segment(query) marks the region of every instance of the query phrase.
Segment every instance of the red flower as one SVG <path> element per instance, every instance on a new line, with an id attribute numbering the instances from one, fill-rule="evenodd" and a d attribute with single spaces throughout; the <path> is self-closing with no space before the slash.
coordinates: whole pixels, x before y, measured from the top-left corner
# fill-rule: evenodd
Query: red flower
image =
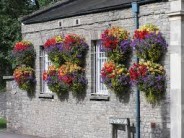
<path id="1" fill-rule="evenodd" d="M 107 75 L 105 71 L 102 69 L 101 72 L 101 76 L 105 77 Z"/>
<path id="2" fill-rule="evenodd" d="M 15 44 L 14 51 L 22 51 L 26 49 L 27 49 L 28 46 L 21 42 L 19 42 Z"/>
<path id="3" fill-rule="evenodd" d="M 79 36 L 75 34 L 70 34 L 66 36 L 64 42 L 64 46 L 65 50 L 72 50 L 70 49 L 74 46 L 78 46 L 82 44 L 81 43 L 83 40 L 84 39 Z"/>
<path id="4" fill-rule="evenodd" d="M 115 71 L 116 67 L 114 63 L 115 62 L 110 61 L 105 63 L 104 64 L 104 65 L 101 71 L 101 76 L 104 77 L 112 78 L 116 76 L 115 75 L 113 72 Z"/>
<path id="5" fill-rule="evenodd" d="M 44 73 L 42 75 L 43 80 L 46 81 L 48 77 L 48 75 L 46 71 L 44 71 Z"/>
<path id="6" fill-rule="evenodd" d="M 63 82 L 70 85 L 71 83 L 72 85 L 73 78 L 71 76 L 67 75 L 63 76 L 61 77 L 63 78 L 61 78 Z"/>
<path id="7" fill-rule="evenodd" d="M 135 64 L 129 69 L 129 71 L 131 80 L 136 80 L 140 78 L 138 77 L 145 76 L 148 70 L 147 71 L 147 66 L 138 64 L 133 63 Z"/>
<path id="8" fill-rule="evenodd" d="M 136 30 L 134 34 L 134 38 L 140 39 L 144 39 L 145 37 L 149 32 L 146 30 L 141 31 L 137 30 Z"/>
<path id="9" fill-rule="evenodd" d="M 66 36 L 64 41 L 65 45 L 71 45 L 71 44 L 75 46 L 76 43 L 78 43 L 78 36 L 74 34 L 71 34 Z"/>
<path id="10" fill-rule="evenodd" d="M 104 34 L 102 34 L 101 38 L 102 36 L 102 43 L 105 48 L 109 48 L 114 49 L 116 48 L 119 42 L 118 38 L 112 37 L 114 36 L 110 36 L 107 34 L 105 33 L 109 31 L 106 30 Z"/>
<path id="11" fill-rule="evenodd" d="M 56 44 L 56 42 L 55 38 L 50 38 L 52 39 L 48 39 L 44 45 L 45 48 L 52 46 Z"/>

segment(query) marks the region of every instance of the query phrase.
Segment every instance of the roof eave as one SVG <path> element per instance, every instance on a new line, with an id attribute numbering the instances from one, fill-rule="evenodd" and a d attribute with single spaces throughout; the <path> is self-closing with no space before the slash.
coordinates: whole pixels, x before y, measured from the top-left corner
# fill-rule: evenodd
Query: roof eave
<path id="1" fill-rule="evenodd" d="M 62 18 L 62 16 L 51 19 L 47 19 L 40 21 L 32 21 L 26 22 L 26 20 L 30 19 L 30 18 L 40 14 L 49 10 L 56 7 L 57 6 L 54 6 L 50 8 L 46 9 L 48 10 L 43 10 L 43 11 L 33 15 L 29 16 L 29 15 L 24 18 L 21 19 L 23 20 L 19 20 L 23 23 L 26 24 L 30 24 L 41 23 L 55 20 L 67 18 L 78 16 L 90 14 L 95 13 L 99 13 L 109 11 L 115 10 L 119 10 L 124 8 L 128 8 L 131 7 L 131 3 L 124 3 L 126 4 L 119 5 L 108 7 L 103 8 L 99 9 L 92 10 L 79 13 L 71 14 L 73 15 L 63 16 Z M 147 4 L 155 2 L 161 2 L 164 0 L 141 0 L 143 1 L 138 1 L 138 4 L 141 5 Z M 69 2 L 73 1 L 71 0 L 67 1 Z M 60 7 L 60 4 L 56 5 L 58 6 L 59 5 Z M 62 3 L 65 4 L 67 3 Z M 134 2 L 133 0 L 132 2 Z"/>

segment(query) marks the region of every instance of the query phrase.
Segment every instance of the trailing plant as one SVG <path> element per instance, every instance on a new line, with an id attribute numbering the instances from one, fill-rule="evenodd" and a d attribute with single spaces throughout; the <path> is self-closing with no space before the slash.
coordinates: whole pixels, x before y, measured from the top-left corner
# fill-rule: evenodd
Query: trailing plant
<path id="1" fill-rule="evenodd" d="M 72 80 L 72 85 L 71 89 L 74 94 L 76 94 L 83 93 L 86 89 L 88 82 L 86 78 L 85 79 L 85 75 L 84 71 L 80 73 L 74 73 L 76 72 L 72 73 L 73 82 Z"/>
<path id="2" fill-rule="evenodd" d="M 18 42 L 16 43 L 13 49 L 13 55 L 15 58 L 18 65 L 23 65 L 23 64 L 27 66 L 34 67 L 36 54 L 34 50 L 33 44 L 31 42 L 27 41 L 22 40 L 24 41 Z"/>
<path id="3" fill-rule="evenodd" d="M 33 93 L 35 88 L 35 73 L 33 68 L 24 66 L 21 66 L 15 69 L 13 74 L 14 78 L 17 83 L 20 89 L 21 88 L 23 90 L 25 90 L 30 93 Z"/>
<path id="4" fill-rule="evenodd" d="M 143 91 L 146 97 L 147 101 L 153 104 L 157 103 L 162 97 L 165 91 L 165 77 L 166 79 L 164 67 L 159 64 L 157 64 L 149 61 L 147 62 L 140 62 L 139 64 L 135 64 L 135 62 L 133 65 L 129 70 L 131 81 L 133 84 L 138 85 L 139 90 Z"/>
<path id="5" fill-rule="evenodd" d="M 137 29 L 134 33 L 134 37 L 131 46 L 133 46 L 135 50 L 138 57 L 147 61 L 148 60 L 155 62 L 158 62 L 161 57 L 166 51 L 168 46 L 165 40 L 157 26 L 151 24 L 147 24 Z"/>
<path id="6" fill-rule="evenodd" d="M 85 61 L 85 56 L 89 47 L 86 42 L 84 38 L 78 35 L 74 34 L 69 34 L 65 37 L 64 42 L 64 57 L 65 61 L 77 64 L 81 66 L 83 66 Z"/>
<path id="7" fill-rule="evenodd" d="M 61 36 L 55 36 L 55 37 L 48 39 L 44 45 L 44 48 L 48 54 L 48 57 L 54 65 L 58 66 L 62 65 L 65 61 L 63 56 L 64 52 L 64 46 L 63 42 L 64 38 Z"/>
<path id="8" fill-rule="evenodd" d="M 129 37 L 129 32 L 126 30 L 120 27 L 111 27 L 103 32 L 101 36 L 102 40 L 102 43 L 103 49 L 106 53 L 107 51 L 107 55 L 110 60 L 112 60 L 117 63 L 122 63 L 127 60 L 128 56 L 129 56 L 131 51 L 131 46 L 130 48 L 131 41 Z"/>
<path id="9" fill-rule="evenodd" d="M 129 84 L 130 80 L 129 74 L 127 69 L 124 65 L 116 64 L 112 61 L 109 61 L 105 62 L 103 67 L 101 71 L 102 82 L 110 89 L 114 91 L 116 93 L 118 93 L 127 92 L 129 88 Z"/>

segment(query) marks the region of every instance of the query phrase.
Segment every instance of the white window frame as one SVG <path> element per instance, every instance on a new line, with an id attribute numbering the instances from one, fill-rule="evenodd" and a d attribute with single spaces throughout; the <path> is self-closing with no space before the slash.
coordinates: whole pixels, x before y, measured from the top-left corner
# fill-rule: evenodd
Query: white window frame
<path id="1" fill-rule="evenodd" d="M 44 81 L 43 78 L 43 72 L 48 70 L 48 68 L 51 64 L 51 62 L 48 58 L 48 55 L 46 51 L 45 51 L 43 46 L 40 46 L 40 57 L 39 55 L 40 59 L 40 93 L 43 94 L 48 94 L 52 93 L 49 89 L 47 84 L 48 83 Z"/>
<path id="2" fill-rule="evenodd" d="M 92 94 L 99 95 L 103 95 L 108 96 L 109 94 L 107 87 L 102 82 L 101 74 L 101 70 L 105 61 L 107 61 L 106 53 L 101 51 L 102 46 L 101 41 L 102 40 L 96 40 L 98 41 L 93 41 L 92 52 L 91 50 L 92 54 L 91 52 L 92 56 L 91 54 L 92 60 L 92 79 L 91 77 L 92 81 Z"/>

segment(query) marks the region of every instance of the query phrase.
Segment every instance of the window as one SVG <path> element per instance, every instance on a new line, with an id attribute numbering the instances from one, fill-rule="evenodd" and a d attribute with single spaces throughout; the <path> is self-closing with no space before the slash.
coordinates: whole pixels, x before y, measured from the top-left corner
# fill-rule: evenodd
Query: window
<path id="1" fill-rule="evenodd" d="M 80 19 L 75 19 L 74 21 L 74 25 L 80 25 Z"/>
<path id="2" fill-rule="evenodd" d="M 51 64 L 51 62 L 49 61 L 47 52 L 45 51 L 43 46 L 40 46 L 40 77 L 41 75 L 40 80 L 40 89 L 42 94 L 47 93 L 51 93 L 51 92 L 48 87 L 46 82 L 44 81 L 43 80 L 42 75 L 44 71 L 48 70 L 48 68 Z"/>
<path id="3" fill-rule="evenodd" d="M 91 59 L 92 63 L 92 69 L 91 67 L 92 71 L 92 94 L 101 95 L 108 95 L 108 90 L 106 86 L 102 83 L 101 72 L 101 70 L 105 61 L 107 61 L 106 53 L 101 50 L 102 48 L 101 41 L 99 40 L 97 41 L 93 41 L 92 52 L 92 61 Z"/>

